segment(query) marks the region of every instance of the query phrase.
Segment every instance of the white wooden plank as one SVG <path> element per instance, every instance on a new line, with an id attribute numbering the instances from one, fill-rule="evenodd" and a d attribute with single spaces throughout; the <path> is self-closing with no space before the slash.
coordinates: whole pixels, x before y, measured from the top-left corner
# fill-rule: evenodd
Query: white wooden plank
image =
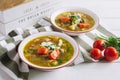
<path id="1" fill-rule="evenodd" d="M 98 15 L 99 15 L 100 18 L 120 18 L 120 8 L 103 8 L 98 7 L 94 8 L 89 8 Z"/>
<path id="2" fill-rule="evenodd" d="M 100 24 L 104 27 L 113 31 L 120 31 L 120 18 L 100 18 Z"/>
<path id="3" fill-rule="evenodd" d="M 120 3 L 120 0 L 79 0 L 73 1 L 75 0 L 68 0 L 70 1 L 65 1 L 64 4 L 65 8 L 66 6 L 69 7 L 67 6 L 72 7 L 82 7 L 87 8 L 91 10 L 101 17 L 101 18 L 108 17 L 112 17 L 110 18 L 117 17 L 115 18 L 119 17 L 120 19 L 120 5 L 119 7 Z"/>
<path id="4" fill-rule="evenodd" d="M 118 63 L 86 63 L 82 64 L 70 67 L 66 67 L 62 69 L 57 70 L 49 72 L 45 71 L 47 72 L 44 72 L 36 70 L 31 70 L 30 73 L 29 80 L 118 80 L 120 79 L 119 72 L 120 74 L 120 70 L 119 68 L 120 64 Z M 53 76 L 54 74 L 54 78 Z"/>

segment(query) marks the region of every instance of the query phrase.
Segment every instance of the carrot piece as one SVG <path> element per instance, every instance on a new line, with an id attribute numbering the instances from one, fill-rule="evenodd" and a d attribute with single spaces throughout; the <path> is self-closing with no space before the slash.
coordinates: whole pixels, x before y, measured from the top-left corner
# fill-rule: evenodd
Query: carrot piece
<path id="1" fill-rule="evenodd" d="M 49 49 L 45 47 L 42 47 L 38 49 L 37 54 L 48 54 L 49 53 Z"/>
<path id="2" fill-rule="evenodd" d="M 59 55 L 60 54 L 58 49 L 54 50 L 51 54 L 50 52 L 49 58 L 53 60 L 56 60 Z"/>
<path id="3" fill-rule="evenodd" d="M 68 17 L 62 17 L 58 19 L 60 20 L 59 21 L 64 23 L 70 21 L 72 19 Z"/>
<path id="4" fill-rule="evenodd" d="M 81 28 L 89 28 L 90 26 L 90 24 L 88 23 L 80 23 L 78 26 Z"/>

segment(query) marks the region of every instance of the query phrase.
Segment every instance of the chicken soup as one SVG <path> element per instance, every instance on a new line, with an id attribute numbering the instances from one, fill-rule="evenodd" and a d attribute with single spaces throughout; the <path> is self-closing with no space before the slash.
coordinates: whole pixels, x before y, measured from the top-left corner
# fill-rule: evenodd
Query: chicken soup
<path id="1" fill-rule="evenodd" d="M 92 28 L 95 23 L 94 19 L 90 16 L 84 13 L 80 12 L 64 12 L 60 14 L 55 18 L 55 22 L 57 26 L 65 30 L 72 31 L 77 31 L 78 32 L 87 30 L 91 28 Z"/>
<path id="2" fill-rule="evenodd" d="M 36 65 L 46 67 L 51 67 L 58 66 L 65 63 L 71 59 L 74 53 L 74 49 L 70 42 L 69 42 L 66 40 L 60 37 L 51 35 L 52 36 L 44 36 L 36 38 L 27 43 L 25 47 L 24 48 L 23 52 L 26 59 L 30 62 Z"/>

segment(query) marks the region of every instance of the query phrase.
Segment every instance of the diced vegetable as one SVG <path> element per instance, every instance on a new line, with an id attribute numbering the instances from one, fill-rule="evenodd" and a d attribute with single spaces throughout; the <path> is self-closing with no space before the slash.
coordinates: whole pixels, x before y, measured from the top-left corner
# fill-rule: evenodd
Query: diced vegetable
<path id="1" fill-rule="evenodd" d="M 37 54 L 48 54 L 49 53 L 49 49 L 45 47 L 42 47 L 37 50 Z"/>
<path id="2" fill-rule="evenodd" d="M 59 47 L 62 46 L 63 42 L 61 39 L 59 39 L 58 44 Z"/>
<path id="3" fill-rule="evenodd" d="M 34 52 L 34 48 L 33 47 L 29 47 L 26 51 L 25 49 L 25 53 L 33 53 Z"/>
<path id="4" fill-rule="evenodd" d="M 58 21 L 65 23 L 70 21 L 72 19 L 68 17 L 62 17 L 58 19 L 60 20 Z"/>
<path id="5" fill-rule="evenodd" d="M 58 61 L 54 60 L 50 63 L 50 64 L 54 66 L 58 65 Z"/>
<path id="6" fill-rule="evenodd" d="M 65 23 L 64 22 L 63 26 L 67 26 L 65 27 L 72 25 L 72 22 L 70 21 Z M 62 24 L 62 23 L 61 22 L 61 24 Z"/>
<path id="7" fill-rule="evenodd" d="M 70 27 L 69 25 L 69 29 L 73 31 L 74 29 L 75 31 L 75 25 L 71 25 Z"/>
<path id="8" fill-rule="evenodd" d="M 53 60 L 56 60 L 59 55 L 60 54 L 58 49 L 54 50 L 51 54 L 50 52 L 49 58 Z"/>
<path id="9" fill-rule="evenodd" d="M 56 60 L 59 62 L 60 65 L 63 61 L 63 60 L 64 59 L 60 58 Z"/>
<path id="10" fill-rule="evenodd" d="M 67 52 L 71 52 L 71 51 L 70 47 L 67 47 Z"/>
<path id="11" fill-rule="evenodd" d="M 64 49 L 60 49 L 60 53 L 63 54 L 65 53 L 65 50 Z"/>
<path id="12" fill-rule="evenodd" d="M 81 18 L 80 23 L 84 23 L 85 22 L 83 18 Z"/>
<path id="13" fill-rule="evenodd" d="M 86 23 L 81 23 L 77 25 L 81 28 L 89 28 L 90 26 L 90 24 Z"/>

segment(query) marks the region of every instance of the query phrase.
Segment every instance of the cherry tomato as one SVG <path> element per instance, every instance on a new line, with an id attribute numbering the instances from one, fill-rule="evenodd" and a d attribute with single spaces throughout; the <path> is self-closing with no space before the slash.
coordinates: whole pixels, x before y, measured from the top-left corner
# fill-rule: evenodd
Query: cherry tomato
<path id="1" fill-rule="evenodd" d="M 104 56 L 107 61 L 112 61 L 117 59 L 119 55 L 118 56 L 118 51 L 113 47 L 107 47 L 104 52 Z"/>
<path id="2" fill-rule="evenodd" d="M 96 48 L 100 49 L 101 51 L 104 50 L 105 46 L 105 41 L 100 39 L 96 40 L 93 44 L 93 47 Z"/>
<path id="3" fill-rule="evenodd" d="M 37 50 L 37 54 L 48 54 L 49 53 L 49 49 L 45 47 L 42 47 Z"/>
<path id="4" fill-rule="evenodd" d="M 53 60 L 56 60 L 59 55 L 59 50 L 58 49 L 54 50 L 54 51 L 50 53 L 49 58 Z"/>
<path id="5" fill-rule="evenodd" d="M 71 20 L 71 18 L 67 17 L 63 17 L 59 18 L 60 22 L 66 23 L 67 22 Z"/>
<path id="6" fill-rule="evenodd" d="M 90 52 L 90 56 L 96 60 L 99 60 L 102 56 L 102 51 L 97 48 L 93 48 Z"/>

